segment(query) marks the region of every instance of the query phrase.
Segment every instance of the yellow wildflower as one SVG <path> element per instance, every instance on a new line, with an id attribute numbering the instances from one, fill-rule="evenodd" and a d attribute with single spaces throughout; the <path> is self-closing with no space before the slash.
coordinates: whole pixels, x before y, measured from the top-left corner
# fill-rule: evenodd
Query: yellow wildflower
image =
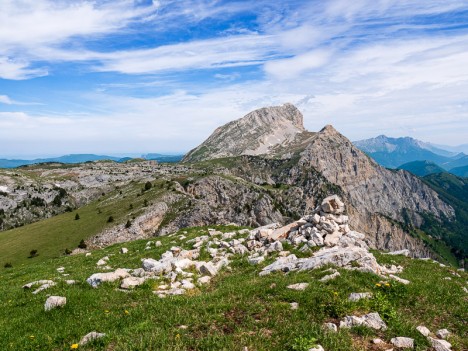
<path id="1" fill-rule="evenodd" d="M 71 345 L 71 349 L 77 349 L 79 346 L 79 344 L 75 344 L 77 343 Z"/>
<path id="2" fill-rule="evenodd" d="M 129 311 L 127 310 L 124 311 L 125 314 L 129 314 Z"/>
<path id="3" fill-rule="evenodd" d="M 28 337 L 32 339 L 36 337 L 34 335 L 30 335 L 30 336 Z"/>
<path id="4" fill-rule="evenodd" d="M 339 294 L 335 291 L 334 294 L 336 296 Z"/>
<path id="5" fill-rule="evenodd" d="M 381 287 L 381 284 L 379 283 L 376 284 L 377 287 Z"/>
<path id="6" fill-rule="evenodd" d="M 386 283 L 385 286 L 390 287 L 390 284 L 388 283 Z"/>

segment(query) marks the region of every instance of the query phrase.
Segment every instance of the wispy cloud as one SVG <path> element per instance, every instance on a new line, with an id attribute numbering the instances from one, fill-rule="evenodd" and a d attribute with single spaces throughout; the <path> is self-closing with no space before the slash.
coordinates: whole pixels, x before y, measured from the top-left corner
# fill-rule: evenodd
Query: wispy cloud
<path id="1" fill-rule="evenodd" d="M 79 151 L 85 139 L 92 147 L 99 144 L 108 149 L 126 147 L 121 152 L 157 149 L 163 150 L 176 139 L 178 151 L 186 150 L 198 143 L 220 124 L 241 116 L 255 108 L 289 101 L 297 104 L 304 113 L 307 127 L 315 131 L 330 122 L 352 139 L 368 137 L 383 133 L 397 136 L 407 134 L 423 139 L 443 143 L 462 143 L 466 137 L 468 109 L 464 92 L 468 90 L 468 28 L 467 24 L 468 3 L 463 0 L 402 1 L 398 0 L 259 1 L 183 0 L 137 1 L 126 0 L 104 1 L 0 0 L 0 79 L 25 81 L 16 83 L 26 86 L 30 78 L 50 76 L 51 88 L 59 90 L 69 71 L 87 83 L 87 89 L 72 87 L 67 97 L 71 102 L 61 109 L 52 97 L 45 101 L 49 105 L 35 109 L 15 106 L 16 112 L 1 112 L 0 117 L 0 148 L 15 144 L 15 140 L 39 140 L 38 135 L 57 145 L 65 141 L 70 148 L 67 152 Z M 16 101 L 25 99 L 2 88 L 0 103 L 12 110 Z"/>

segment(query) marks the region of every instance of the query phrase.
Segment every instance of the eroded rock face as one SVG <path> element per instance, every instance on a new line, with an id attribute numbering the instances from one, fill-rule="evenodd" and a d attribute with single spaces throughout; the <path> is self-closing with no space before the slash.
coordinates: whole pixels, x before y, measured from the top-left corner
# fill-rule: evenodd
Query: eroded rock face
<path id="1" fill-rule="evenodd" d="M 183 159 L 184 162 L 193 162 L 203 160 L 244 155 L 256 155 L 267 154 L 273 150 L 276 146 L 286 146 L 294 142 L 296 135 L 305 131 L 303 124 L 303 117 L 299 110 L 292 104 L 285 104 L 281 106 L 263 108 L 253 111 L 242 118 L 231 122 L 216 129 L 208 139 L 196 148 L 189 152 Z"/>

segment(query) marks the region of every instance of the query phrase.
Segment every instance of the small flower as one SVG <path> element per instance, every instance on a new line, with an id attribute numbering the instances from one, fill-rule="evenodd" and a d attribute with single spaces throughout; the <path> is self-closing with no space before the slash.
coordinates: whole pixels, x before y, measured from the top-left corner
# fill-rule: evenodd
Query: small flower
<path id="1" fill-rule="evenodd" d="M 109 313 L 109 310 L 106 310 L 103 312 L 108 313 Z"/>
<path id="2" fill-rule="evenodd" d="M 334 294 L 336 296 L 339 294 L 335 291 Z"/>
<path id="3" fill-rule="evenodd" d="M 71 349 L 78 349 L 79 345 L 80 344 L 75 344 L 77 343 L 71 345 Z"/>
<path id="4" fill-rule="evenodd" d="M 380 283 L 376 283 L 377 288 L 378 287 L 381 287 L 381 284 Z"/>
<path id="5" fill-rule="evenodd" d="M 30 335 L 29 337 L 30 339 L 34 339 L 36 337 L 34 335 Z"/>
<path id="6" fill-rule="evenodd" d="M 130 311 L 126 310 L 123 312 L 128 315 L 130 313 L 128 312 Z"/>
<path id="7" fill-rule="evenodd" d="M 386 283 L 385 286 L 390 287 L 390 284 L 388 283 Z"/>
<path id="8" fill-rule="evenodd" d="M 176 337 L 176 339 L 179 339 L 180 338 L 180 334 L 177 334 Z"/>

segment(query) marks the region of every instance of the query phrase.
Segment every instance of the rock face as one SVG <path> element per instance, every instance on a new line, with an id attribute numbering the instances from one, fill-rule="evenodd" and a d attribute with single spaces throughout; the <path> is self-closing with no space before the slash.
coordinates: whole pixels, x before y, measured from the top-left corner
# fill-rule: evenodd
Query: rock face
<path id="1" fill-rule="evenodd" d="M 189 152 L 183 159 L 184 162 L 193 162 L 202 160 L 236 156 L 245 155 L 256 155 L 267 154 L 279 147 L 285 147 L 293 143 L 297 135 L 305 131 L 303 124 L 303 117 L 300 111 L 292 104 L 283 104 L 285 105 L 258 109 L 248 114 L 242 118 L 231 122 L 215 130 L 213 134 L 204 142 L 196 148 Z"/>

